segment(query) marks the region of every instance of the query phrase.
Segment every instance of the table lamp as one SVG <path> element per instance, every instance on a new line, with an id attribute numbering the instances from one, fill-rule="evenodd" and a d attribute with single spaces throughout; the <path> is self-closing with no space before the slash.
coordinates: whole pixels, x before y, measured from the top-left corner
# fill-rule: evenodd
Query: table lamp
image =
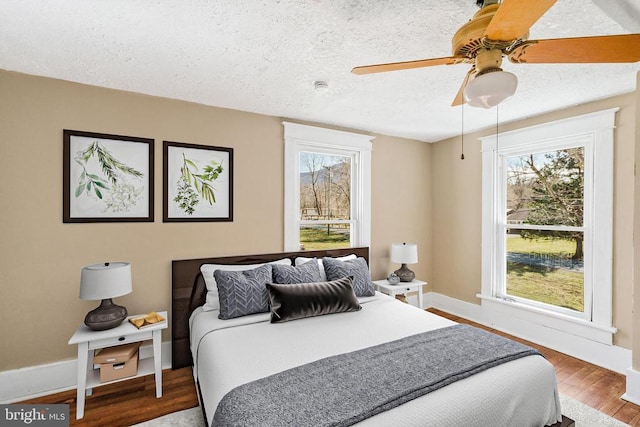
<path id="1" fill-rule="evenodd" d="M 125 307 L 114 304 L 111 299 L 132 292 L 131 268 L 129 263 L 124 262 L 100 263 L 84 266 L 81 271 L 80 294 L 80 299 L 87 300 L 102 300 L 100 306 L 88 313 L 83 323 L 91 329 L 97 331 L 111 329 L 119 325 L 127 316 L 127 311 Z"/>
<path id="2" fill-rule="evenodd" d="M 414 272 L 407 268 L 406 264 L 413 264 L 418 262 L 417 244 L 408 243 L 393 243 L 391 251 L 391 258 L 392 262 L 401 263 L 402 267 L 394 272 L 400 279 L 401 282 L 411 282 L 415 277 Z"/>

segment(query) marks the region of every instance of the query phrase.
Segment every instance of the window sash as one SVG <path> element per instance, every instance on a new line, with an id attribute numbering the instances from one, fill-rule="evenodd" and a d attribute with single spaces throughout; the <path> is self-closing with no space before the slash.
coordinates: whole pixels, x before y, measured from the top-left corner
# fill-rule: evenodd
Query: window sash
<path id="1" fill-rule="evenodd" d="M 353 247 L 358 245 L 357 237 L 359 236 L 356 219 L 361 215 L 358 209 L 360 196 L 357 185 L 360 174 L 358 167 L 358 163 L 360 153 L 358 151 L 318 146 L 313 144 L 305 143 L 298 143 L 296 147 L 296 179 L 294 183 L 294 191 L 297 195 L 294 207 L 296 213 L 295 226 L 298 231 L 296 234 L 296 246 L 299 248 L 301 244 L 299 231 L 302 225 L 306 223 L 311 224 L 328 224 L 353 223 L 350 235 L 350 246 Z M 302 153 L 311 153 L 332 155 L 351 158 L 351 187 L 350 220 L 302 220 L 299 218 L 300 206 L 300 157 Z"/>
<path id="2" fill-rule="evenodd" d="M 298 222 L 302 223 L 299 213 L 301 212 L 300 203 L 300 157 L 302 153 L 311 153 L 323 155 L 330 155 L 342 157 L 350 159 L 350 189 L 351 193 L 350 212 L 349 214 L 351 219 L 358 217 L 359 213 L 357 208 L 360 195 L 358 191 L 358 181 L 359 173 L 358 166 L 360 162 L 358 161 L 360 153 L 357 151 L 345 149 L 325 148 L 303 143 L 299 143 L 296 149 L 297 156 L 296 159 L 296 175 L 298 178 L 295 182 L 295 189 L 297 196 L 296 212 L 299 214 L 296 216 Z"/>
<path id="3" fill-rule="evenodd" d="M 585 263 L 583 256 L 582 264 L 583 266 L 581 275 L 582 277 L 582 287 L 583 297 L 582 301 L 583 307 L 582 311 L 572 309 L 526 297 L 519 296 L 513 293 L 509 293 L 508 287 L 510 283 L 508 279 L 508 274 L 509 252 L 506 248 L 509 237 L 505 230 L 504 237 L 505 242 L 504 265 L 504 279 L 501 287 L 498 283 L 496 287 L 496 297 L 500 298 L 504 300 L 518 302 L 525 305 L 529 305 L 550 311 L 554 311 L 566 315 L 590 320 L 590 316 L 584 314 L 592 312 L 586 305 L 587 301 L 591 300 L 586 296 L 589 292 L 590 286 L 586 272 L 588 267 Z M 585 254 L 591 250 L 585 243 L 583 249 Z M 583 243 L 584 241 L 584 232 L 583 234 Z M 508 227 L 512 230 L 514 228 Z"/>
<path id="4" fill-rule="evenodd" d="M 357 220 L 299 220 L 298 223 L 300 226 L 307 225 L 330 224 L 357 224 Z"/>
<path id="5" fill-rule="evenodd" d="M 575 226 L 553 225 L 546 225 L 524 224 L 515 224 L 505 223 L 504 226 L 509 229 L 524 230 L 532 230 L 555 231 L 571 231 L 584 232 L 586 227 L 582 226 Z"/>

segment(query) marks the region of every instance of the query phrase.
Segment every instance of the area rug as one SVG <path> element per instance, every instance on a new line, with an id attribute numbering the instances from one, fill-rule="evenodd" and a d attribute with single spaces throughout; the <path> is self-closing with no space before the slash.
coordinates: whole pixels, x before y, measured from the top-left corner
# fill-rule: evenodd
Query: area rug
<path id="1" fill-rule="evenodd" d="M 585 427 L 614 426 L 627 426 L 627 424 L 621 422 L 598 411 L 570 397 L 560 394 L 560 398 L 562 413 L 566 416 L 574 420 L 575 420 L 575 427 Z"/>
<path id="2" fill-rule="evenodd" d="M 575 420 L 575 427 L 593 427 L 616 426 L 625 426 L 627 425 L 608 416 L 576 400 L 561 394 L 560 398 L 563 415 Z M 204 423 L 201 409 L 198 407 L 193 408 L 181 411 L 138 424 L 132 427 L 171 427 L 175 426 L 184 427 L 203 426 Z"/>

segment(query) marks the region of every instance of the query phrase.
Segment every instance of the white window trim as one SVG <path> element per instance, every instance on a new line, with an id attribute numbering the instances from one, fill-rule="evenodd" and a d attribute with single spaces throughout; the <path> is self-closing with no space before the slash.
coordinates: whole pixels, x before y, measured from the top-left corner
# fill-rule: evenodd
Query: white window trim
<path id="1" fill-rule="evenodd" d="M 364 135 L 283 121 L 284 131 L 285 156 L 284 221 L 284 251 L 299 251 L 299 233 L 300 221 L 297 214 L 300 210 L 299 199 L 300 174 L 298 161 L 300 152 L 311 149 L 340 153 L 345 151 L 356 152 L 355 170 L 351 172 L 356 175 L 357 188 L 353 188 L 356 198 L 352 194 L 353 212 L 352 218 L 358 218 L 358 226 L 351 230 L 351 240 L 353 245 L 360 246 L 370 246 L 371 236 L 371 156 L 373 136 Z"/>
<path id="2" fill-rule="evenodd" d="M 617 330 L 612 324 L 613 250 L 613 154 L 615 114 L 620 108 L 614 108 L 545 124 L 481 138 L 483 163 L 482 190 L 482 280 L 481 292 L 478 296 L 482 301 L 483 308 L 502 316 L 510 316 L 570 333 L 585 338 L 612 345 L 613 335 Z M 586 138 L 591 141 L 593 155 L 591 159 L 585 158 L 585 162 L 593 161 L 593 181 L 584 185 L 593 185 L 592 198 L 585 193 L 585 210 L 591 210 L 590 219 L 585 214 L 585 227 L 591 231 L 592 246 L 593 268 L 591 276 L 593 280 L 592 299 L 585 302 L 591 303 L 590 319 L 580 318 L 513 301 L 506 301 L 497 297 L 498 274 L 496 258 L 502 244 L 499 225 L 496 221 L 498 209 L 502 206 L 504 196 L 500 194 L 499 152 L 522 150 L 552 145 L 559 140 L 582 140 Z M 592 227 L 587 220 L 599 226 Z"/>

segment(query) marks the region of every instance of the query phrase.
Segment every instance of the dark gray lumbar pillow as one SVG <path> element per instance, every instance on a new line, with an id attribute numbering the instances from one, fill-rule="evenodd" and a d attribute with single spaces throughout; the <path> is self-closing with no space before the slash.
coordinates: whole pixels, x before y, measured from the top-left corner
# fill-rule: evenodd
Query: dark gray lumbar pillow
<path id="1" fill-rule="evenodd" d="M 220 312 L 218 316 L 221 319 L 230 319 L 256 313 L 269 312 L 269 299 L 267 290 L 265 284 L 272 282 L 272 264 L 267 264 L 253 269 L 241 271 L 233 271 L 215 270 L 214 275 L 218 290 L 220 305 Z"/>
<path id="2" fill-rule="evenodd" d="M 349 276 L 353 276 L 353 286 L 356 296 L 361 297 L 375 295 L 375 291 L 367 264 L 364 258 L 360 257 L 350 260 L 338 260 L 328 257 L 322 259 L 325 271 L 328 280 L 334 280 Z"/>
<path id="3" fill-rule="evenodd" d="M 362 309 L 352 288 L 353 277 L 346 277 L 334 281 L 314 283 L 286 284 L 267 284 L 271 310 L 271 323 L 278 323 L 293 320 L 329 314 L 356 311 Z"/>

